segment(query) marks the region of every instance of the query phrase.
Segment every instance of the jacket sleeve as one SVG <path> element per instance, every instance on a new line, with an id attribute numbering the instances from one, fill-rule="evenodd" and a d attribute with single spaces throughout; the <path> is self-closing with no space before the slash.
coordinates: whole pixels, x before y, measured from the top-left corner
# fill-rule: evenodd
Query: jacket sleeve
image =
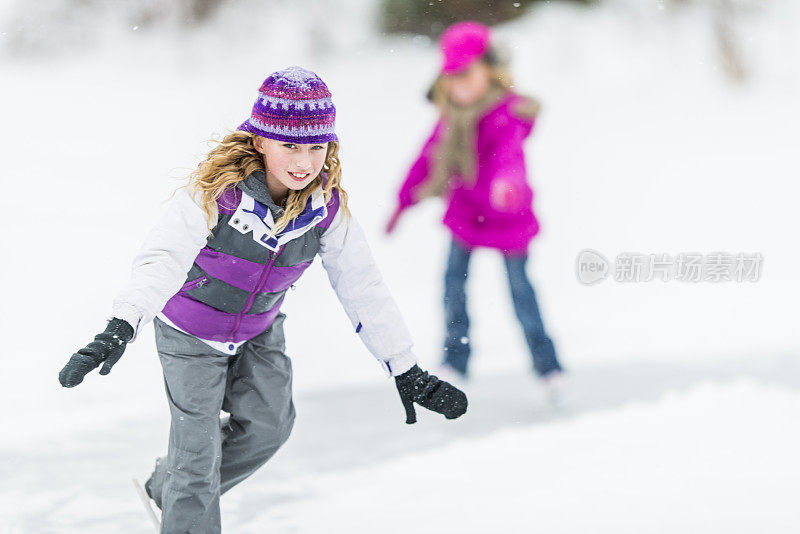
<path id="1" fill-rule="evenodd" d="M 425 182 L 429 177 L 436 144 L 437 144 L 443 128 L 443 122 L 440 120 L 436 125 L 432 133 L 426 141 L 420 154 L 410 169 L 405 180 L 400 189 L 398 196 L 398 206 L 400 210 L 404 210 L 417 203 L 417 199 L 415 193 L 417 188 Z"/>
<path id="2" fill-rule="evenodd" d="M 511 106 L 508 113 L 499 115 L 492 126 L 492 138 L 489 147 L 489 152 L 492 156 L 487 165 L 487 171 L 490 187 L 490 200 L 493 209 L 502 212 L 515 212 L 528 206 L 532 201 L 533 193 L 528 180 L 525 163 L 524 148 L 524 141 L 533 129 L 535 118 L 531 116 L 522 116 L 514 114 Z"/>
<path id="3" fill-rule="evenodd" d="M 216 215 L 208 226 L 205 212 L 189 191 L 182 187 L 166 204 L 164 211 L 155 226 L 151 229 L 133 262 L 131 276 L 113 301 L 111 316 L 126 320 L 134 327 L 134 340 L 142 327 L 149 322 L 162 310 L 166 303 L 180 288 L 185 281 L 186 276 L 199 252 L 205 246 L 209 234 L 208 227 L 216 225 Z"/>
<path id="4" fill-rule="evenodd" d="M 417 362 L 412 350 L 412 339 L 396 304 L 383 280 L 371 253 L 363 231 L 355 219 L 340 209 L 329 227 L 322 236 L 319 254 L 332 286 L 354 328 L 367 348 L 380 363 L 390 376 L 398 376 L 409 369 Z"/>

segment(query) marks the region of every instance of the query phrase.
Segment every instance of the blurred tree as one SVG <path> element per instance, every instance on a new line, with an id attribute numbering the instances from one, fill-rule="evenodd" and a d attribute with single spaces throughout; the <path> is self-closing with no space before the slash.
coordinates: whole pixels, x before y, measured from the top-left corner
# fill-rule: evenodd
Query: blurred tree
<path id="1" fill-rule="evenodd" d="M 207 19 L 216 9 L 222 2 L 222 0 L 181 0 L 180 4 L 184 13 L 184 21 L 191 23 L 198 23 Z"/>
<path id="2" fill-rule="evenodd" d="M 718 59 L 723 72 L 731 81 L 740 82 L 746 80 L 748 73 L 741 40 L 739 27 L 746 12 L 753 9 L 764 0 L 671 0 L 672 4 L 677 7 L 703 6 L 708 7 L 714 42 L 717 50 Z"/>
<path id="3" fill-rule="evenodd" d="M 448 26 L 456 21 L 473 20 L 492 25 L 516 18 L 524 14 L 528 7 L 542 0 L 380 0 L 379 20 L 382 31 L 389 33 L 406 33 L 436 37 Z M 569 1 L 587 4 L 594 3 L 599 0 L 571 0 Z"/>
<path id="4" fill-rule="evenodd" d="M 1 10 L 0 29 L 5 37 L 0 44 L 0 50 L 5 49 L 17 53 L 47 53 L 75 46 L 87 46 L 104 33 L 111 33 L 116 28 L 148 28 L 156 26 L 191 27 L 207 22 L 225 0 L 172 0 L 168 2 L 161 0 L 114 1 L 104 0 L 40 0 L 33 2 L 26 0 L 3 0 L 10 3 Z"/>
<path id="5" fill-rule="evenodd" d="M 724 71 L 729 78 L 735 81 L 743 81 L 747 76 L 735 22 L 735 7 L 731 0 L 717 0 L 715 4 L 714 31 L 721 63 Z"/>

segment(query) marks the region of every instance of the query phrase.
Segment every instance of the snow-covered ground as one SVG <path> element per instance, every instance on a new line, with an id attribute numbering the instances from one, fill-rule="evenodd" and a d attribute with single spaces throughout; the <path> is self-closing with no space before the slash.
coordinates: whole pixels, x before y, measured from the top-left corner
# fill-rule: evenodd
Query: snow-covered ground
<path id="1" fill-rule="evenodd" d="M 496 32 L 512 51 L 519 89 L 539 96 L 545 108 L 527 150 L 542 232 L 535 242 L 529 266 L 551 334 L 572 375 L 571 404 L 558 413 L 545 409 L 533 380 L 497 255 L 478 252 L 469 285 L 475 350 L 470 414 L 456 423 L 425 417 L 415 427 L 405 427 L 396 393 L 354 335 L 318 263 L 286 300 L 288 351 L 294 362 L 299 415 L 295 435 L 269 466 L 224 499 L 225 522 L 230 532 L 290 532 L 396 530 L 411 524 L 425 533 L 451 518 L 464 532 L 488 530 L 563 532 L 612 531 L 788 532 L 800 528 L 789 502 L 797 501 L 798 383 L 798 251 L 790 231 L 800 227 L 797 144 L 800 135 L 800 6 L 789 0 L 766 1 L 741 28 L 751 79 L 733 86 L 717 71 L 707 12 L 659 10 L 661 3 L 617 1 L 590 9 L 547 4 Z M 4 244 L 0 397 L 4 402 L 4 433 L 0 441 L 0 524 L 10 532 L 142 532 L 147 526 L 127 478 L 145 475 L 166 444 L 167 413 L 150 329 L 133 345 L 108 377 L 91 376 L 77 390 L 60 389 L 55 376 L 68 357 L 101 328 L 115 289 L 124 281 L 132 256 L 163 201 L 207 150 L 206 139 L 242 122 L 265 74 L 296 63 L 318 71 L 334 91 L 350 205 L 371 238 L 375 255 L 408 321 L 423 365 L 436 365 L 441 335 L 440 292 L 448 234 L 437 224 L 442 207 L 434 201 L 409 213 L 391 240 L 380 233 L 400 179 L 435 118 L 422 96 L 437 68 L 437 50 L 423 39 L 383 39 L 364 29 L 368 16 L 338 17 L 342 30 L 328 35 L 338 53 L 321 53 L 304 43 L 293 46 L 292 24 L 250 15 L 234 2 L 206 30 L 173 34 L 134 32 L 121 42 L 40 59 L 4 59 L 0 66 L 3 209 L 8 215 Z M 604 253 L 761 252 L 764 272 L 757 283 L 577 283 L 574 259 L 584 247 Z M 268 33 L 245 32 L 264 23 Z"/>
<path id="2" fill-rule="evenodd" d="M 471 410 L 455 424 L 420 410 L 420 423 L 407 427 L 395 393 L 382 384 L 300 395 L 297 400 L 298 420 L 292 438 L 267 466 L 223 498 L 223 531 L 247 533 L 400 532 L 641 532 L 668 533 L 682 531 L 713 533 L 795 532 L 800 524 L 795 504 L 800 496 L 796 422 L 800 412 L 800 363 L 793 355 L 680 364 L 654 362 L 589 365 L 576 368 L 564 407 L 555 411 L 543 402 L 530 377 L 516 373 L 484 375 L 469 386 Z M 154 456 L 162 452 L 166 434 L 159 407 L 145 404 L 139 411 L 97 422 L 94 430 L 55 432 L 22 446 L 3 447 L 1 516 L 8 533 L 147 533 L 149 524 L 128 477 L 145 475 Z M 100 417 L 111 409 L 100 407 Z M 126 404 L 116 397 L 113 405 Z"/>
<path id="3" fill-rule="evenodd" d="M 294 484 L 284 505 L 268 507 L 235 530 L 256 533 L 268 525 L 289 532 L 385 533 L 432 532 L 573 532 L 617 533 L 732 532 L 791 532 L 798 528 L 797 498 L 800 464 L 790 461 L 800 443 L 796 432 L 787 439 L 785 428 L 793 426 L 800 412 L 800 395 L 794 391 L 766 388 L 747 381 L 730 385 L 705 385 L 684 394 L 671 394 L 651 405 L 631 405 L 611 412 L 595 413 L 556 423 L 508 428 L 490 435 L 426 450 L 373 466 L 333 474 L 300 478 Z M 287 494 L 281 482 L 264 484 L 266 491 Z"/>

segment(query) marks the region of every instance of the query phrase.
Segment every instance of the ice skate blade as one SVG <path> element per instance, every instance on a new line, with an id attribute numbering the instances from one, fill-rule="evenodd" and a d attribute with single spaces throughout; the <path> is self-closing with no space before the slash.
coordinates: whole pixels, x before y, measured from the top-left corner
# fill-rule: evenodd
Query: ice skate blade
<path id="1" fill-rule="evenodd" d="M 142 502 L 145 507 L 149 517 L 153 524 L 156 530 L 156 533 L 160 533 L 161 529 L 161 524 L 152 507 L 150 498 L 147 494 L 142 486 L 136 478 L 132 479 L 135 488 Z"/>

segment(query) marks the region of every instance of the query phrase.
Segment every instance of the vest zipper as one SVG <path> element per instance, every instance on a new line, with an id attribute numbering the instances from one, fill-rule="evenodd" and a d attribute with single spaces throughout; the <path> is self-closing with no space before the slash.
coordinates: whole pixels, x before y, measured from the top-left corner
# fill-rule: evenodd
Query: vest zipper
<path id="1" fill-rule="evenodd" d="M 207 277 L 204 276 L 197 279 L 194 279 L 188 282 L 184 283 L 179 292 L 185 292 L 190 290 L 199 288 L 206 284 L 208 281 Z"/>
<path id="2" fill-rule="evenodd" d="M 229 341 L 234 342 L 235 336 L 240 326 L 242 318 L 253 305 L 256 295 L 260 292 L 264 285 L 277 256 L 283 248 L 283 245 L 276 251 L 271 251 L 269 254 L 269 260 L 263 270 L 258 283 L 253 291 L 248 297 L 243 310 L 235 317 L 233 326 L 231 330 Z"/>

